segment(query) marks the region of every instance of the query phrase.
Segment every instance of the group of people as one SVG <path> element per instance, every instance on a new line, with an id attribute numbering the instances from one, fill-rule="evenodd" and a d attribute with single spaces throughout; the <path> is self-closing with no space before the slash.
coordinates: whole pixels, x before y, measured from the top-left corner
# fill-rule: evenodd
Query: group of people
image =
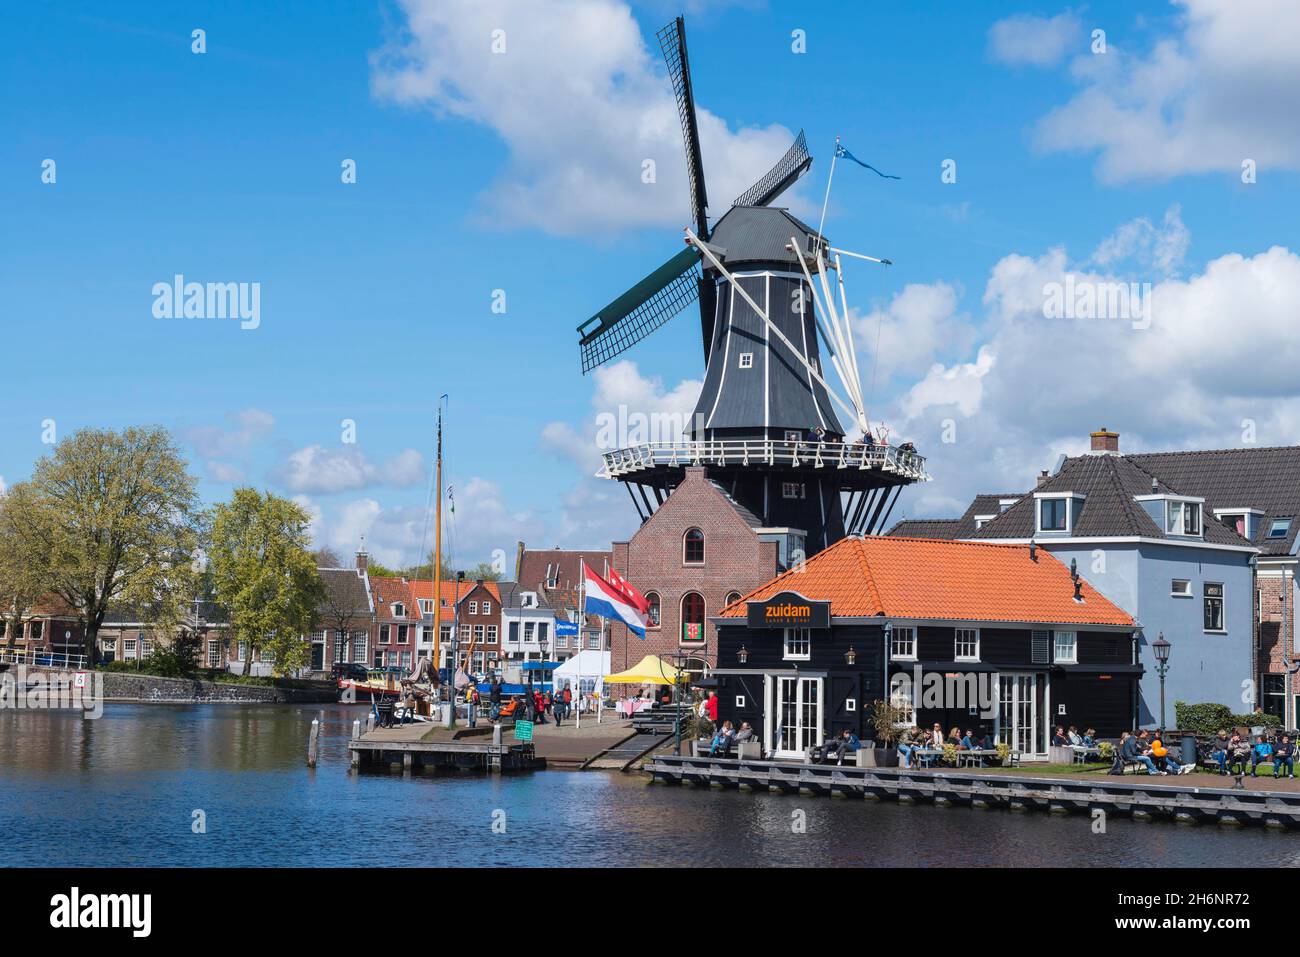
<path id="1" fill-rule="evenodd" d="M 996 741 L 990 732 L 978 733 L 973 728 L 967 728 L 964 733 L 955 725 L 945 736 L 941 725 L 936 722 L 930 731 L 919 728 L 905 730 L 897 745 L 902 768 L 911 768 L 917 760 L 917 753 L 923 751 L 940 751 L 947 745 L 952 745 L 959 751 L 993 751 L 996 747 Z"/>
<path id="2" fill-rule="evenodd" d="M 1092 728 L 1087 728 L 1084 734 L 1080 734 L 1076 725 L 1071 725 L 1067 728 L 1059 724 L 1056 728 L 1051 742 L 1053 746 L 1095 749 L 1099 746 L 1096 736 L 1096 731 Z"/>
<path id="3" fill-rule="evenodd" d="M 1248 763 L 1251 777 L 1257 777 L 1258 766 L 1273 763 L 1273 778 L 1279 778 L 1284 767 L 1287 779 L 1294 779 L 1294 764 L 1296 747 L 1288 734 L 1282 734 L 1276 743 L 1271 743 L 1262 735 L 1258 735 L 1253 745 L 1248 738 L 1235 731 L 1230 737 L 1226 731 L 1220 730 L 1210 749 L 1210 755 L 1217 765 L 1219 775 L 1227 775 L 1232 767 L 1240 767 L 1240 773 L 1245 775 Z"/>
<path id="4" fill-rule="evenodd" d="M 1114 765 L 1109 773 L 1122 774 L 1125 764 L 1136 763 L 1145 767 L 1149 775 L 1174 775 L 1190 773 L 1195 770 L 1195 762 L 1180 763 L 1173 758 L 1163 740 L 1164 736 L 1163 731 L 1157 729 L 1154 734 L 1143 728 L 1135 735 L 1127 731 L 1123 732 Z"/>
<path id="5" fill-rule="evenodd" d="M 551 715 L 557 727 L 572 714 L 573 691 L 567 682 L 561 690 L 554 691 L 535 688 L 513 696 L 514 707 L 512 712 L 515 718 L 529 721 L 539 724 L 547 724 L 546 716 Z M 503 713 L 502 702 L 503 695 L 500 681 L 494 678 L 491 682 L 488 693 L 489 712 L 487 716 L 495 722 Z M 464 690 L 464 699 L 468 708 L 469 723 L 473 727 L 482 699 L 476 682 L 471 681 Z"/>
<path id="6" fill-rule="evenodd" d="M 710 757 L 718 756 L 729 757 L 731 751 L 735 745 L 755 739 L 755 734 L 749 722 L 742 722 L 739 730 L 735 729 L 731 721 L 727 719 L 716 730 L 711 741 L 709 753 Z"/>

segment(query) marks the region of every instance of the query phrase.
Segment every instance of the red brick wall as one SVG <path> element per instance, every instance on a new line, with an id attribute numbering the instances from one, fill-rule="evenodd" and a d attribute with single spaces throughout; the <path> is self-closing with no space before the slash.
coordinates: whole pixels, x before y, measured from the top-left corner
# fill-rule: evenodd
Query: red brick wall
<path id="1" fill-rule="evenodd" d="M 702 656 L 707 649 L 709 664 L 716 665 L 717 636 L 714 624 L 705 622 L 705 643 L 681 642 L 681 600 L 690 591 L 698 592 L 705 599 L 705 619 L 718 615 L 729 592 L 747 593 L 778 574 L 776 543 L 762 542 L 723 495 L 707 480 L 704 468 L 689 468 L 681 484 L 628 542 L 613 542 L 613 566 L 643 593 L 660 595 L 661 626 L 648 629 L 644 642 L 620 624 L 611 624 L 611 667 L 615 672 L 634 664 L 647 654 L 656 654 L 671 662 L 673 654 L 688 652 Z M 699 527 L 705 534 L 705 564 L 687 566 L 683 560 L 683 536 L 691 527 Z"/>
<path id="2" fill-rule="evenodd" d="M 1280 576 L 1268 574 L 1268 568 L 1263 566 L 1264 574 L 1256 576 L 1256 587 L 1260 595 L 1257 611 L 1257 637 L 1258 645 L 1257 668 L 1260 675 L 1268 673 L 1280 674 L 1285 672 L 1284 655 L 1287 645 L 1282 641 L 1283 615 L 1284 606 L 1282 600 L 1284 579 Z M 1285 582 L 1292 587 L 1292 596 L 1288 596 L 1285 608 L 1289 630 L 1295 631 L 1296 611 L 1294 600 L 1295 573 L 1293 566 L 1287 566 Z M 1300 673 L 1292 678 L 1292 693 L 1300 692 Z"/>

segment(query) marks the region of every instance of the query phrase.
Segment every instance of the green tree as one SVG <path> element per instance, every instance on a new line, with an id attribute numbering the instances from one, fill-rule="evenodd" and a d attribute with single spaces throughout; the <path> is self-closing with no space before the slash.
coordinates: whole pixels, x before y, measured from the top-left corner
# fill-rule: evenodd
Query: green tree
<path id="1" fill-rule="evenodd" d="M 325 592 L 310 548 L 309 515 L 293 501 L 249 488 L 239 488 L 230 502 L 217 505 L 214 509 L 208 558 L 216 600 L 228 611 L 233 640 L 246 642 L 249 651 L 244 660 L 244 675 L 248 674 L 253 649 L 274 654 L 275 671 L 282 674 L 296 671 L 306 663 L 307 645 L 302 636 L 312 628 L 314 614 Z"/>
<path id="2" fill-rule="evenodd" d="M 42 557 L 32 546 L 32 536 L 24 532 L 34 518 L 31 487 L 21 482 L 0 495 L 0 622 L 6 648 L 13 649 L 22 629 L 24 617 L 31 612 L 46 590 L 46 580 L 42 570 Z"/>
<path id="3" fill-rule="evenodd" d="M 97 655 L 97 636 L 107 610 L 115 601 L 136 607 L 165 627 L 176 620 L 193 589 L 194 559 L 200 533 L 194 479 L 166 429 L 132 427 L 122 431 L 84 429 L 61 441 L 51 453 L 38 461 L 22 495 L 15 525 L 27 554 L 39 556 L 39 569 L 48 593 L 54 593 L 79 613 L 85 636 L 85 652 L 93 665 Z"/>

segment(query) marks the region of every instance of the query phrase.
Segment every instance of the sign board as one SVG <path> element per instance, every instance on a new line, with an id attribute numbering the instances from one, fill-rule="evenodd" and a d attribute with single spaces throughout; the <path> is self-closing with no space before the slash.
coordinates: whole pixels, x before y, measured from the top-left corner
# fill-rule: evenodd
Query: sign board
<path id="1" fill-rule="evenodd" d="M 702 632 L 703 627 L 701 623 L 687 623 L 683 625 L 683 641 L 701 641 L 703 637 Z"/>
<path id="2" fill-rule="evenodd" d="M 85 688 L 87 684 L 87 672 L 80 671 L 75 673 L 74 683 L 74 687 L 79 688 Z"/>
<path id="3" fill-rule="evenodd" d="M 830 628 L 831 602 L 811 600 L 795 592 L 784 591 L 764 601 L 747 601 L 747 625 L 751 628 L 777 628 L 800 627 L 823 629 Z"/>
<path id="4" fill-rule="evenodd" d="M 577 622 L 572 622 L 559 619 L 555 619 L 555 634 L 558 636 L 576 636 L 579 632 L 579 626 Z"/>
<path id="5" fill-rule="evenodd" d="M 534 725 L 532 721 L 519 720 L 514 723 L 514 736 L 516 741 L 532 742 Z"/>

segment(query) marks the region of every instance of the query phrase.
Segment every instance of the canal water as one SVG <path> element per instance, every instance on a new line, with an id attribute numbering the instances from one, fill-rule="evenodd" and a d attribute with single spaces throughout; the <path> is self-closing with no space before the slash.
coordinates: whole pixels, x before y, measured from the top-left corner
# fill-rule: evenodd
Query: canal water
<path id="1" fill-rule="evenodd" d="M 1089 817 L 1041 815 L 647 785 L 643 776 L 592 772 L 550 771 L 497 779 L 459 775 L 428 777 L 348 773 L 346 742 L 351 722 L 363 709 L 327 706 L 320 765 L 313 771 L 304 765 L 308 730 L 319 707 L 108 704 L 101 720 L 87 721 L 69 712 L 0 712 L 0 825 L 6 866 L 564 865 L 1071 866 L 1292 866 L 1300 864 L 1300 835 L 1251 829 L 1233 831 L 1112 819 L 1105 834 L 1094 834 Z"/>

